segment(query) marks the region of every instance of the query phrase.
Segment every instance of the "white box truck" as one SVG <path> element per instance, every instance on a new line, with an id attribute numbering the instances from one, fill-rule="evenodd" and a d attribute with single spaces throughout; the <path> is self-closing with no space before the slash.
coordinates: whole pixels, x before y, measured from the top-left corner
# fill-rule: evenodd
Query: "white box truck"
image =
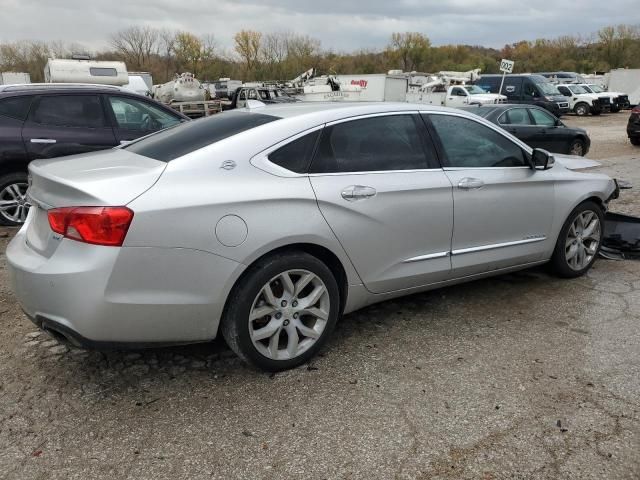
<path id="1" fill-rule="evenodd" d="M 623 92 L 628 94 L 630 105 L 640 105 L 640 69 L 625 69 L 621 68 L 612 70 L 605 76 L 607 84 L 607 90 L 613 92 Z"/>
<path id="2" fill-rule="evenodd" d="M 0 72 L 0 85 L 23 84 L 27 84 L 31 83 L 30 77 L 30 73 L 20 72 Z"/>
<path id="3" fill-rule="evenodd" d="M 364 74 L 360 75 L 336 75 L 341 85 L 345 85 L 360 86 L 360 92 L 358 101 L 376 101 L 399 102 L 405 102 L 408 85 L 408 78 L 404 75 L 374 74 Z"/>

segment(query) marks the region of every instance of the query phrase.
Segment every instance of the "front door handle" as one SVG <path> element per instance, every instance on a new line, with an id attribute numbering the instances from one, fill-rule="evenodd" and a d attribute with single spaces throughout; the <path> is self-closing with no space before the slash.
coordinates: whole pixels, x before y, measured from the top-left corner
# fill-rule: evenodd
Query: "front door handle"
<path id="1" fill-rule="evenodd" d="M 366 186 L 360 185 L 351 185 L 343 189 L 341 193 L 342 198 L 350 202 L 367 199 L 375 196 L 377 192 L 373 187 Z"/>
<path id="2" fill-rule="evenodd" d="M 37 138 L 33 138 L 29 140 L 31 143 L 42 144 L 55 144 L 57 140 L 53 139 Z"/>
<path id="3" fill-rule="evenodd" d="M 468 190 L 479 189 L 484 186 L 484 182 L 478 178 L 465 177 L 460 180 L 458 184 L 458 189 Z"/>

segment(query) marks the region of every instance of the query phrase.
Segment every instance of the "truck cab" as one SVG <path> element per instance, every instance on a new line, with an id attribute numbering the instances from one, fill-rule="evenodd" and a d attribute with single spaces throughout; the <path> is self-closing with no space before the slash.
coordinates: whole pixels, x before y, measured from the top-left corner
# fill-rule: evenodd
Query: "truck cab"
<path id="1" fill-rule="evenodd" d="M 597 84 L 577 84 L 590 93 L 598 95 L 601 98 L 605 98 L 610 104 L 610 108 L 611 112 L 619 112 L 621 109 L 630 107 L 629 99 L 627 94 L 619 92 L 610 92 L 606 90 L 601 86 Z"/>
<path id="2" fill-rule="evenodd" d="M 476 85 L 456 85 L 448 88 L 446 97 L 444 103 L 445 106 L 452 107 L 457 107 L 471 105 L 481 105 L 503 103 L 506 101 L 507 97 L 503 95 L 488 93 Z"/>

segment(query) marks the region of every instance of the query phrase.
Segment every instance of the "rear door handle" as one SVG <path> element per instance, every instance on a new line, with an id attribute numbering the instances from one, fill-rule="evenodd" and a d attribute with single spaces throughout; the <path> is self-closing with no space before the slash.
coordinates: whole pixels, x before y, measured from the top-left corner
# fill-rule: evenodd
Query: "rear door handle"
<path id="1" fill-rule="evenodd" d="M 370 198 L 376 195 L 376 190 L 372 187 L 360 185 L 351 185 L 343 189 L 341 193 L 342 198 L 346 200 L 351 202 Z"/>
<path id="2" fill-rule="evenodd" d="M 479 189 L 484 186 L 484 182 L 478 178 L 465 177 L 460 180 L 458 184 L 458 189 L 468 190 Z"/>
<path id="3" fill-rule="evenodd" d="M 33 138 L 29 140 L 31 143 L 42 144 L 55 144 L 57 141 L 54 139 L 37 138 Z"/>

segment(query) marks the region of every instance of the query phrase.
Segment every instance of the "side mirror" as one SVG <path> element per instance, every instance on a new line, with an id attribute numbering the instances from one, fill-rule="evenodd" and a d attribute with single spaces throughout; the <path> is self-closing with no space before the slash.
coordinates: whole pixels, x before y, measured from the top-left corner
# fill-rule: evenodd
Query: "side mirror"
<path id="1" fill-rule="evenodd" d="M 560 119 L 556 119 L 555 124 L 556 127 L 560 127 L 564 126 L 564 125 Z"/>
<path id="2" fill-rule="evenodd" d="M 550 169 L 554 165 L 555 161 L 554 157 L 547 151 L 543 149 L 535 148 L 532 153 L 532 167 L 537 170 L 545 170 Z"/>

